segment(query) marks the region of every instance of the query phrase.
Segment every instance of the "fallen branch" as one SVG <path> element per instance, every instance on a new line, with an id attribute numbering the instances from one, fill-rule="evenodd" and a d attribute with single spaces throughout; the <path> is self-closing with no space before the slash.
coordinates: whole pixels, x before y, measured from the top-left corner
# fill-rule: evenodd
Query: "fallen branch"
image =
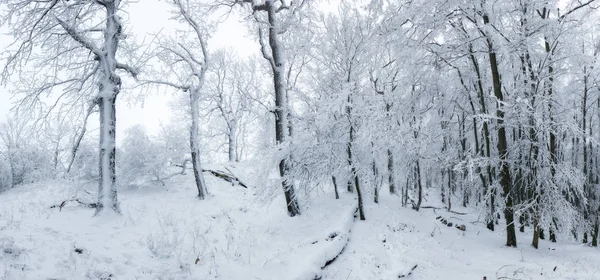
<path id="1" fill-rule="evenodd" d="M 450 210 L 449 212 L 448 210 L 448 212 L 459 215 L 467 215 L 468 213 L 457 212 L 455 211 Z"/>
<path id="2" fill-rule="evenodd" d="M 241 187 L 248 188 L 248 186 L 242 182 L 237 177 L 232 174 L 228 174 L 223 171 L 217 170 L 212 170 L 204 169 L 203 172 L 207 172 L 216 177 L 224 180 L 233 184 L 237 184 L 241 186 Z"/>
<path id="3" fill-rule="evenodd" d="M 65 204 L 68 202 L 76 202 L 80 204 L 78 205 L 82 205 L 88 208 L 94 208 L 94 209 L 98 207 L 98 204 L 96 203 L 92 203 L 82 202 L 81 200 L 77 199 L 68 199 L 70 200 L 66 200 L 59 204 L 50 206 L 51 210 L 53 208 L 59 208 L 59 212 L 62 211 L 62 208 L 67 205 Z"/>
<path id="4" fill-rule="evenodd" d="M 412 272 L 416 269 L 418 265 L 416 263 L 409 271 L 403 274 L 401 274 L 397 277 L 400 278 L 404 278 L 412 274 Z"/>

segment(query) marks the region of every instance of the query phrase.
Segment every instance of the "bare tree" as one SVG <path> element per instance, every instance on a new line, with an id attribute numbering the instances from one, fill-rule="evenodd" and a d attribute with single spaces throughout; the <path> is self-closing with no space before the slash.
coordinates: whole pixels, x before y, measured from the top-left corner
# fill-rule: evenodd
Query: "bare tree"
<path id="1" fill-rule="evenodd" d="M 243 127 L 249 120 L 252 108 L 254 96 L 259 89 L 256 80 L 256 66 L 252 60 L 246 60 L 240 57 L 232 57 L 230 53 L 234 51 L 223 51 L 221 50 L 214 53 L 211 60 L 211 70 L 208 76 L 208 88 L 212 111 L 216 111 L 220 119 L 222 119 L 225 125 L 223 134 L 227 137 L 227 144 L 228 158 L 229 162 L 240 161 L 240 145 L 239 140 Z"/>
<path id="2" fill-rule="evenodd" d="M 120 14 L 124 5 L 121 0 L 71 1 L 1 0 L 0 4 L 4 4 L 7 11 L 2 24 L 8 24 L 15 41 L 13 45 L 14 51 L 9 54 L 8 61 L 3 73 L 3 81 L 7 82 L 10 76 L 19 76 L 19 92 L 24 95 L 18 107 L 24 110 L 39 109 L 51 110 L 56 107 L 84 103 L 91 99 L 99 108 L 100 116 L 99 167 L 100 173 L 97 214 L 101 213 L 108 209 L 113 212 L 120 213 L 117 197 L 115 165 L 115 155 L 116 99 L 121 91 L 122 81 L 119 71 L 124 71 L 136 78 L 138 70 L 134 67 L 118 60 L 119 49 L 124 45 L 123 23 Z M 44 95 L 57 94 L 48 108 L 42 108 Z"/>
<path id="3" fill-rule="evenodd" d="M 288 119 L 288 113 L 289 109 L 287 87 L 285 48 L 281 37 L 287 30 L 292 19 L 303 5 L 306 1 L 293 1 L 289 2 L 281 0 L 265 0 L 261 1 L 247 0 L 235 0 L 230 2 L 231 6 L 249 4 L 255 19 L 259 25 L 258 29 L 260 46 L 262 55 L 269 63 L 273 76 L 273 84 L 275 95 L 275 112 L 276 143 L 282 146 L 286 145 L 288 140 L 290 131 Z M 294 216 L 301 214 L 293 183 L 287 178 L 290 173 L 291 166 L 289 154 L 284 154 L 279 164 L 279 171 L 281 178 L 289 216 Z"/>
<path id="4" fill-rule="evenodd" d="M 202 90 L 208 65 L 208 55 L 206 41 L 206 33 L 204 22 L 198 20 L 191 14 L 200 13 L 201 6 L 197 2 L 189 0 L 172 0 L 171 3 L 176 7 L 175 18 L 184 23 L 189 28 L 189 32 L 185 32 L 178 38 L 174 38 L 160 42 L 158 56 L 168 67 L 168 72 L 173 74 L 176 77 L 172 79 L 157 78 L 149 80 L 148 83 L 164 85 L 178 89 L 187 93 L 189 97 L 189 111 L 191 120 L 189 129 L 190 137 L 190 145 L 193 171 L 198 192 L 198 199 L 205 199 L 207 192 L 206 184 L 202 172 L 202 167 L 200 157 L 199 121 L 200 115 L 200 109 L 199 104 Z M 157 75 L 164 76 L 164 72 Z"/>

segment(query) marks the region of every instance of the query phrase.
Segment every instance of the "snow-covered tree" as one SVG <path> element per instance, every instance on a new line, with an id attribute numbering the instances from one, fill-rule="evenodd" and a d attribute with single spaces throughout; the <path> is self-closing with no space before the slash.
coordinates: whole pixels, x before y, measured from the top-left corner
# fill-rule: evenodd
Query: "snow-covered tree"
<path id="1" fill-rule="evenodd" d="M 99 108 L 100 121 L 99 162 L 100 178 L 98 186 L 98 201 L 96 215 L 105 211 L 120 212 L 116 186 L 115 153 L 116 100 L 122 88 L 122 71 L 136 77 L 138 70 L 132 65 L 123 61 L 123 48 L 125 41 L 124 24 L 122 16 L 126 2 L 118 0 L 80 1 L 62 1 L 2 0 L 0 4 L 4 5 L 6 12 L 1 23 L 9 26 L 11 35 L 15 38 L 15 48 L 11 48 L 3 74 L 4 82 L 8 81 L 10 77 L 18 78 L 19 84 L 17 92 L 21 97 L 20 107 L 24 110 L 51 110 L 58 106 L 69 105 L 75 107 L 90 104 Z M 46 107 L 43 101 L 50 99 L 50 105 Z"/>

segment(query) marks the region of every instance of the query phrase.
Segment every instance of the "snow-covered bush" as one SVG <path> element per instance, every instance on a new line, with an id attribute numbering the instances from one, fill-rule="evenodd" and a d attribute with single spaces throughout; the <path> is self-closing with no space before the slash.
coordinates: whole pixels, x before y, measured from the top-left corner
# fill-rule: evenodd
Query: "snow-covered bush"
<path id="1" fill-rule="evenodd" d="M 167 167 L 169 160 L 167 151 L 165 147 L 156 141 L 152 140 L 148 135 L 144 127 L 137 125 L 128 129 L 125 134 L 125 137 L 118 152 L 117 161 L 117 168 L 119 184 L 123 186 L 131 187 L 147 181 L 161 181 L 167 174 Z"/>

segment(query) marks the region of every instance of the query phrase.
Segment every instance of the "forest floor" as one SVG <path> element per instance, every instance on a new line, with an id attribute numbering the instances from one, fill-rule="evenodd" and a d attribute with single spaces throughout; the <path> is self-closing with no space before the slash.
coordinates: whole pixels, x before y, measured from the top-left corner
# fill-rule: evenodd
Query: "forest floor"
<path id="1" fill-rule="evenodd" d="M 316 196 L 300 217 L 289 218 L 286 213 L 283 198 L 266 195 L 265 188 L 257 188 L 250 179 L 249 190 L 206 174 L 210 197 L 202 202 L 197 199 L 191 172 L 184 176 L 176 176 L 168 180 L 165 186 L 159 184 L 119 193 L 122 215 L 93 217 L 95 210 L 81 206 L 76 202 L 68 202 L 61 208 L 49 208 L 73 197 L 92 202 L 95 185 L 65 181 L 55 181 L 21 186 L 0 194 L 0 279 L 308 279 L 397 279 L 402 275 L 406 279 L 488 279 L 600 279 L 600 250 L 568 241 L 553 243 L 542 240 L 538 251 L 530 246 L 531 234 L 518 234 L 519 248 L 506 248 L 501 224 L 495 232 L 488 231 L 475 212 L 460 216 L 443 210 L 423 209 L 419 212 L 400 206 L 400 198 L 383 192 L 379 205 L 366 200 L 366 222 L 353 218 L 355 203 L 353 194 L 343 193 L 341 199 L 335 201 L 329 193 Z M 465 231 L 440 223 L 438 215 L 457 225 L 466 225 Z M 250 173 L 239 171 L 243 176 L 252 177 Z M 455 210 L 461 212 L 469 212 L 468 208 Z"/>

